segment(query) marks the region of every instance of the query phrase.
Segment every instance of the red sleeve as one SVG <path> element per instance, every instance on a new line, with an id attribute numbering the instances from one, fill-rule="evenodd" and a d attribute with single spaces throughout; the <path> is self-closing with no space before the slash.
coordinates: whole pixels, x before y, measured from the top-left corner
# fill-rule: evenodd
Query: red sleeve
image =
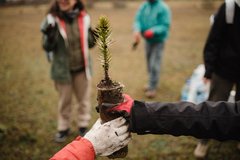
<path id="1" fill-rule="evenodd" d="M 76 138 L 76 140 L 70 143 L 54 155 L 50 160 L 94 160 L 95 158 L 95 152 L 93 147 L 90 141 L 84 138 L 81 138 L 80 136 Z"/>

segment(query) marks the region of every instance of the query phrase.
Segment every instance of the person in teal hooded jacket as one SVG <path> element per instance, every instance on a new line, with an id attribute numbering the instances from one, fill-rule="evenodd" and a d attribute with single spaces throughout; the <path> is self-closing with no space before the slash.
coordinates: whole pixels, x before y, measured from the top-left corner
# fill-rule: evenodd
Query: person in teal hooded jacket
<path id="1" fill-rule="evenodd" d="M 134 35 L 136 42 L 139 42 L 140 38 L 140 35 L 142 35 L 146 41 L 145 45 L 146 53 L 147 65 L 149 80 L 148 85 L 143 88 L 146 90 L 146 96 L 150 98 L 154 97 L 156 95 L 157 87 L 159 81 L 160 73 L 161 61 L 164 47 L 164 43 L 166 39 L 167 39 L 169 35 L 169 31 L 171 23 L 171 11 L 167 4 L 161 0 L 148 0 L 142 3 L 138 9 L 136 13 L 133 25 Z"/>

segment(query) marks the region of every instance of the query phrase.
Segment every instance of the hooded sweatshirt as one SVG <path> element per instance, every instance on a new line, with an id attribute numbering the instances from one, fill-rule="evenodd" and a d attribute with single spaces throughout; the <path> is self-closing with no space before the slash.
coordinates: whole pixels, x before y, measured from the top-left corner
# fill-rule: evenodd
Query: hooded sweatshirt
<path id="1" fill-rule="evenodd" d="M 169 8 L 166 3 L 161 0 L 157 0 L 153 2 L 151 2 L 147 1 L 142 3 L 139 7 L 135 15 L 135 17 L 133 25 L 133 30 L 135 31 L 139 31 L 143 34 L 146 30 L 150 29 L 152 30 L 154 34 L 153 38 L 149 39 L 146 39 L 147 42 L 152 43 L 159 42 L 163 42 L 169 35 L 169 31 L 171 23 L 171 12 Z"/>

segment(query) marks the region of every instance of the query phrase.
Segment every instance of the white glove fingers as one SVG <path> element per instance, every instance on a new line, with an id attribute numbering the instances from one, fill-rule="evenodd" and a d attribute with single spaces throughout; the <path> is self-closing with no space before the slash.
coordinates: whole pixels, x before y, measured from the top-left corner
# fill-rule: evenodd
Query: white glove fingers
<path id="1" fill-rule="evenodd" d="M 130 133 L 129 136 L 128 134 L 126 138 L 124 138 L 124 140 L 119 142 L 119 146 L 118 144 L 113 150 L 113 152 L 115 152 L 128 145 L 128 144 L 131 140 L 132 139 Z M 125 135 L 124 134 L 124 136 L 125 136 Z"/>
<path id="2" fill-rule="evenodd" d="M 119 117 L 115 119 L 111 121 L 110 121 L 106 123 L 111 123 L 109 124 L 115 127 L 113 128 L 118 128 L 125 124 L 126 123 L 126 119 L 122 117 Z"/>
<path id="3" fill-rule="evenodd" d="M 104 151 L 102 152 L 98 152 L 97 155 L 100 156 L 107 156 L 112 154 L 110 153 L 113 153 L 119 150 L 124 147 L 131 141 L 131 136 L 129 131 L 128 135 L 127 133 L 121 136 L 121 138 L 117 137 L 117 141 L 111 143 L 113 144 L 109 146 L 108 144 L 107 146 L 109 147 L 105 147 L 105 149 L 101 151 Z M 108 143 L 110 142 L 105 142 Z"/>
<path id="4" fill-rule="evenodd" d="M 127 132 L 128 132 L 129 124 L 126 124 L 124 125 L 119 128 L 115 129 L 116 134 L 119 136 Z"/>
<path id="5" fill-rule="evenodd" d="M 89 140 L 92 144 L 96 154 L 100 156 L 104 156 L 109 155 L 114 152 L 122 148 L 128 144 L 131 139 L 130 131 L 129 133 L 128 131 L 129 125 L 125 119 L 126 118 L 120 117 L 118 118 L 103 124 L 101 124 L 102 119 L 98 119 L 90 130 L 84 137 L 85 138 Z"/>
<path id="6" fill-rule="evenodd" d="M 131 139 L 131 135 L 130 132 L 129 132 L 122 134 L 123 135 L 116 137 L 118 138 L 120 142 L 122 142 L 129 138 L 130 137 Z"/>
<path id="7" fill-rule="evenodd" d="M 123 141 L 122 142 L 124 146 L 125 147 L 132 139 L 132 137 L 130 133 L 127 138 Z"/>

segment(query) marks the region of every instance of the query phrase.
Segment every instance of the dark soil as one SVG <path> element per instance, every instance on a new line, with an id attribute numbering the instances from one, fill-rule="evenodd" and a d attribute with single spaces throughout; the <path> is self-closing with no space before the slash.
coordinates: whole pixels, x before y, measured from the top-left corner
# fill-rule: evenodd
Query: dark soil
<path id="1" fill-rule="evenodd" d="M 98 90 L 98 94 L 97 98 L 100 112 L 100 115 L 104 123 L 105 122 L 106 122 L 115 118 L 117 118 L 109 115 L 102 109 L 102 103 L 116 103 L 114 104 L 120 103 L 124 101 L 124 99 L 122 95 L 123 89 L 123 85 L 117 82 L 113 82 L 112 80 L 101 80 L 99 84 L 97 86 Z"/>
<path id="2" fill-rule="evenodd" d="M 115 82 L 111 80 L 106 80 L 102 79 L 97 86 L 99 88 L 105 88 L 106 90 L 118 87 L 119 86 L 121 85 L 117 82 Z"/>
<path id="3" fill-rule="evenodd" d="M 120 103 L 124 101 L 124 99 L 122 95 L 123 89 L 123 85 L 117 82 L 113 82 L 112 80 L 101 80 L 99 84 L 97 85 L 98 89 L 98 102 L 100 114 L 100 116 L 103 122 L 104 123 L 116 118 L 120 116 L 118 115 L 111 115 L 107 114 L 105 110 L 102 108 L 102 104 L 103 102 L 114 103 Z M 110 159 L 120 158 L 124 158 L 127 154 L 128 152 L 128 146 L 127 146 L 107 157 Z"/>

